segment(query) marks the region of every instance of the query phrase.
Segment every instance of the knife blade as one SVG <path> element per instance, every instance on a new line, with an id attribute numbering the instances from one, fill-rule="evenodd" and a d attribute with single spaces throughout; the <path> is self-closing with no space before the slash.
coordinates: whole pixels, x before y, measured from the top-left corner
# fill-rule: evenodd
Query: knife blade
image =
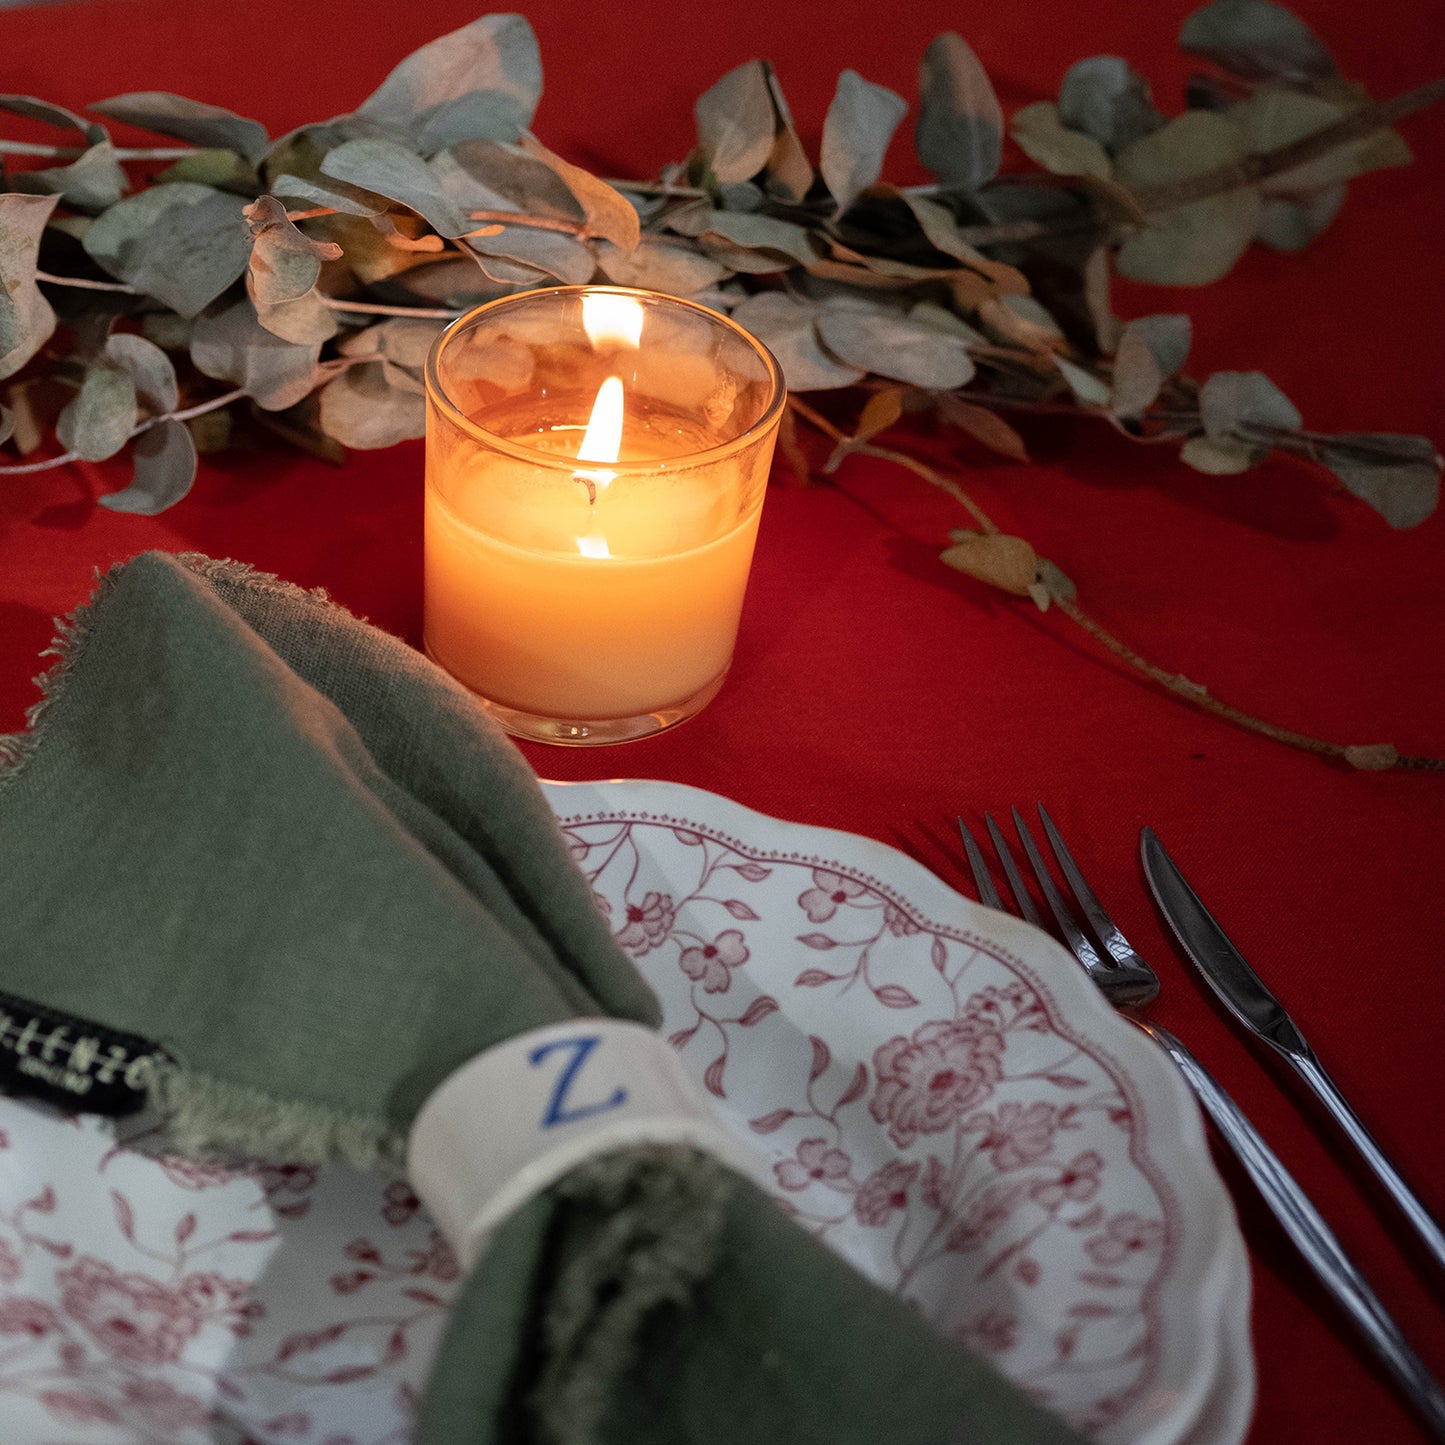
<path id="1" fill-rule="evenodd" d="M 1141 832 L 1141 855 L 1148 884 L 1159 907 L 1189 959 L 1230 1013 L 1250 1032 L 1281 1054 L 1312 1091 L 1403 1213 L 1438 1266 L 1445 1271 L 1445 1232 L 1371 1134 L 1320 1062 L 1295 1023 L 1206 908 L 1153 831 L 1146 827 Z"/>

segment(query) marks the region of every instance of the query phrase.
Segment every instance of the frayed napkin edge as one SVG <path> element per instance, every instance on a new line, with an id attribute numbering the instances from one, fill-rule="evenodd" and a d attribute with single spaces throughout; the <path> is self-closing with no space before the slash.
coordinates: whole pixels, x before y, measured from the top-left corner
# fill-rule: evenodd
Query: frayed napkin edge
<path id="1" fill-rule="evenodd" d="M 176 1064 L 161 1064 L 156 1070 L 148 1095 L 164 1126 L 167 1142 L 183 1154 L 197 1156 L 230 1151 L 312 1165 L 343 1161 L 361 1169 L 402 1168 L 405 1161 L 405 1135 L 376 1120 L 311 1102 L 277 1099 L 257 1089 L 223 1080 Z"/>
<path id="2" fill-rule="evenodd" d="M 17 780 L 43 743 L 47 713 L 62 695 L 68 677 L 82 655 L 100 609 L 116 587 L 121 576 L 143 553 L 116 563 L 104 570 L 94 569 L 91 595 L 68 614 L 54 619 L 55 636 L 39 658 L 55 657 L 56 662 L 33 680 L 41 695 L 27 710 L 25 731 L 0 735 L 0 792 Z M 322 587 L 308 590 L 249 564 L 231 559 L 217 559 L 196 551 L 163 554 L 194 574 L 274 591 L 331 610 L 345 612 Z"/>

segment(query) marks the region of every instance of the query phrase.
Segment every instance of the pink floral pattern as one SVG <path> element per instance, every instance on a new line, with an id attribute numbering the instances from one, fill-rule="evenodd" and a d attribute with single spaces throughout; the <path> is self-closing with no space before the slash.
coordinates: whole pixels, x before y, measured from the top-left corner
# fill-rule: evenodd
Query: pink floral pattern
<path id="1" fill-rule="evenodd" d="M 721 933 L 711 942 L 684 948 L 679 957 L 679 964 L 683 972 L 693 980 L 701 983 L 705 992 L 712 993 L 727 992 L 731 982 L 730 970 L 739 967 L 747 961 L 749 954 L 741 932 L 734 928 Z"/>
<path id="2" fill-rule="evenodd" d="M 570 816 L 567 839 L 617 937 L 661 998 L 666 1028 L 686 1071 L 716 1099 L 721 1119 L 758 1154 L 757 1179 L 806 1228 L 1103 1442 L 1125 1441 L 1143 1403 L 1167 1393 L 1157 1323 L 1177 1272 L 1191 1202 L 1155 1161 L 1147 1105 L 1106 1053 L 1062 1023 L 1043 975 L 963 922 L 933 923 L 913 900 L 848 862 L 746 844 L 704 821 L 614 807 Z M 98 1120 L 60 1120 L 0 1098 L 0 1438 L 208 1445 L 221 1435 L 263 1445 L 403 1445 L 459 1281 L 458 1261 L 406 1182 L 280 1161 L 197 1161 L 116 1144 Z"/>
<path id="3" fill-rule="evenodd" d="M 889 1223 L 894 1212 L 907 1208 L 909 1191 L 920 1171 L 920 1164 L 893 1160 L 869 1177 L 859 1188 L 854 1201 L 854 1211 L 860 1223 L 870 1227 L 882 1227 Z"/>
<path id="4" fill-rule="evenodd" d="M 63 1311 L 111 1356 L 144 1364 L 178 1360 L 185 1345 L 200 1329 L 206 1312 L 189 1289 L 171 1289 L 142 1274 L 120 1274 L 106 1261 L 85 1257 L 56 1275 Z"/>
<path id="5" fill-rule="evenodd" d="M 659 995 L 671 1044 L 729 1121 L 740 1118 L 771 1152 L 759 1177 L 794 1218 L 1085 1429 L 1109 1438 L 1159 1397 L 1156 1313 L 1182 1225 L 1140 1130 L 1147 1111 L 1112 1061 L 1062 1024 L 1038 975 L 975 932 L 930 923 L 904 897 L 846 864 L 747 844 L 689 816 L 613 808 L 563 814 L 570 848 L 615 932 Z"/>
<path id="6" fill-rule="evenodd" d="M 898 1035 L 875 1051 L 874 1062 L 877 1085 L 869 1110 L 877 1121 L 888 1126 L 890 1137 L 899 1148 L 908 1148 L 920 1133 L 938 1133 L 958 1123 L 969 1108 L 988 1096 L 1002 1075 L 1003 1035 L 973 1018 L 929 1022 L 916 1030 L 910 1039 Z"/>
<path id="7" fill-rule="evenodd" d="M 848 1155 L 838 1149 L 829 1147 L 826 1139 L 814 1138 L 801 1141 L 794 1157 L 774 1164 L 774 1172 L 780 1186 L 786 1190 L 795 1191 L 805 1189 L 814 1181 L 830 1182 L 846 1178 L 849 1174 L 851 1167 Z"/>

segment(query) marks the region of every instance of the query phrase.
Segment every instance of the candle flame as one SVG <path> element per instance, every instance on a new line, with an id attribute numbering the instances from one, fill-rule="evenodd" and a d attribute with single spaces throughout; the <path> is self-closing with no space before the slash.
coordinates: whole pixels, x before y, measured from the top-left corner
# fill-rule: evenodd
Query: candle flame
<path id="1" fill-rule="evenodd" d="M 620 453 L 624 412 L 623 404 L 624 396 L 622 380 L 612 375 L 604 381 L 599 389 L 578 454 L 578 460 L 609 463 L 617 461 Z"/>
<path id="2" fill-rule="evenodd" d="M 597 462 L 617 462 L 620 453 L 624 418 L 624 389 L 620 378 L 613 376 L 607 378 L 600 386 L 578 454 L 578 461 Z M 594 470 L 589 468 L 574 472 L 574 478 L 587 484 L 590 500 L 595 502 L 596 492 L 609 484 L 617 474 L 609 470 Z M 611 555 L 605 538 L 595 529 L 595 522 L 593 533 L 576 539 L 579 551 L 585 557 L 603 558 Z"/>
<path id="3" fill-rule="evenodd" d="M 644 317 L 643 307 L 633 298 L 607 293 L 595 293 L 582 297 L 583 327 L 595 347 L 600 347 L 607 343 L 639 347 Z"/>

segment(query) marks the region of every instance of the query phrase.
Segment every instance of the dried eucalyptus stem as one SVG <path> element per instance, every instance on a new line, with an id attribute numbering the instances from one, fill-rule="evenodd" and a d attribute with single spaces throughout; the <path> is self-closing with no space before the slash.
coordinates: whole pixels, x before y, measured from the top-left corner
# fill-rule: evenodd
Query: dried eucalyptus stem
<path id="1" fill-rule="evenodd" d="M 1291 745 L 1363 766 L 1438 766 L 1384 749 L 1345 748 L 1259 722 L 1141 658 L 1079 608 L 1071 584 L 1022 539 L 1003 536 L 960 484 L 879 438 L 904 413 L 927 409 L 999 454 L 1026 462 L 1029 416 L 1088 415 L 1211 474 L 1241 473 L 1286 450 L 1325 470 L 1393 527 L 1416 527 L 1437 505 L 1442 461 L 1428 438 L 1390 433 L 1329 435 L 1308 427 L 1290 399 L 1257 370 L 1187 376 L 1192 326 L 1183 314 L 1117 319 L 1108 301 L 1111 274 L 1179 288 L 1220 282 L 1253 244 L 1297 252 L 1333 222 L 1352 178 L 1411 159 L 1393 124 L 1445 97 L 1445 80 L 1372 103 L 1303 21 L 1271 0 L 1213 0 L 1183 22 L 1180 48 L 1213 69 L 1192 79 L 1182 114 L 1161 114 L 1146 80 L 1116 55 L 1091 56 L 1068 69 L 1056 98 L 1005 115 L 980 60 L 958 34 L 938 35 L 924 53 L 911 139 L 932 183 L 901 188 L 883 183 L 884 160 L 910 102 L 850 70 L 840 75 L 814 162 L 803 146 L 771 65 L 753 60 L 724 75 L 697 100 L 694 148 L 654 179 L 603 181 L 550 151 L 529 129 L 543 83 L 535 36 L 521 15 L 486 16 L 408 55 L 354 111 L 272 141 L 259 121 L 165 92 L 117 96 L 91 107 L 104 121 L 32 97 L 0 96 L 0 109 L 77 134 L 83 145 L 0 141 L 0 154 L 17 158 L 0 193 L 0 381 L 0 435 L 28 457 L 54 435 L 56 455 L 0 470 L 15 475 L 129 453 L 131 484 L 97 499 L 102 506 L 153 514 L 184 499 L 197 473 L 196 445 L 185 420 L 229 408 L 328 461 L 424 434 L 424 358 L 440 324 L 485 301 L 537 287 L 603 281 L 688 297 L 730 314 L 778 356 L 793 398 L 778 447 L 805 474 L 794 415 L 835 436 L 834 466 L 853 451 L 899 465 L 950 494 L 976 525 L 943 554 L 947 564 L 1063 612 L 1117 658 L 1192 704 Z M 840 435 L 797 394 L 845 387 L 868 394 L 855 436 Z M 132 149 L 113 145 L 105 121 L 119 121 L 181 144 Z M 1000 174 L 1006 130 L 1036 167 Z M 139 161 L 175 163 L 157 173 L 125 170 Z"/>
<path id="2" fill-rule="evenodd" d="M 1149 661 L 1099 623 L 1065 592 L 1049 589 L 1049 602 L 1115 657 L 1183 702 L 1242 728 L 1303 751 L 1334 758 L 1364 770 L 1408 769 L 1445 770 L 1445 758 L 1400 755 L 1391 744 L 1348 745 L 1331 742 L 1275 725 L 1215 698 L 1206 688 Z M 850 436 L 796 396 L 787 403 L 803 419 L 832 440 L 849 455 L 869 457 L 901 466 L 951 496 L 964 508 L 984 535 L 1003 537 L 999 527 L 958 482 L 907 453 Z"/>

